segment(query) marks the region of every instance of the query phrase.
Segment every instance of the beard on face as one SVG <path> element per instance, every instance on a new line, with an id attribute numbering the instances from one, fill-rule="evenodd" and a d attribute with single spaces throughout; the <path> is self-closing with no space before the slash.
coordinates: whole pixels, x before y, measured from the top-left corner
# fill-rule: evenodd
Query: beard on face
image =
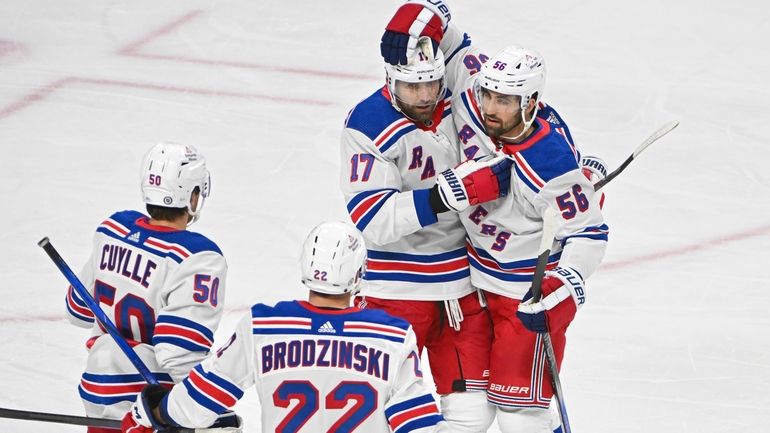
<path id="1" fill-rule="evenodd" d="M 505 135 L 521 124 L 520 110 L 516 112 L 516 113 L 510 121 L 506 122 L 496 116 L 483 115 L 483 118 L 486 131 L 489 136 L 500 137 Z"/>
<path id="2" fill-rule="evenodd" d="M 399 105 L 402 111 L 405 115 L 411 119 L 425 123 L 432 119 L 436 104 L 416 105 L 411 105 L 400 102 Z"/>

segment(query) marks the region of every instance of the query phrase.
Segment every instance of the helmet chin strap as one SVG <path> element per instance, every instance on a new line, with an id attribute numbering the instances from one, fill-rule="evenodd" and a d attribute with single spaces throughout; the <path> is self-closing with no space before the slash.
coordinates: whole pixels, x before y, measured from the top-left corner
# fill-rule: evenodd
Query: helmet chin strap
<path id="1" fill-rule="evenodd" d="M 198 200 L 197 206 L 195 211 L 191 211 L 190 206 L 187 207 L 188 216 L 189 215 L 193 218 L 190 218 L 186 225 L 188 228 L 192 225 L 199 220 L 202 208 L 205 201 L 205 197 L 200 193 Z"/>

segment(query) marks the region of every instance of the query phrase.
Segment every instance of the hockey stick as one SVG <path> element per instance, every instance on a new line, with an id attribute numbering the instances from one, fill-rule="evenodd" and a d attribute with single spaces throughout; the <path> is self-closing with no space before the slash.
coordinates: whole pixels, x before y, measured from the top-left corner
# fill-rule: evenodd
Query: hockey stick
<path id="1" fill-rule="evenodd" d="M 597 191 L 617 176 L 643 151 L 653 143 L 670 132 L 679 125 L 679 121 L 671 121 L 657 130 L 652 134 L 640 145 L 633 152 L 620 166 L 603 179 L 599 181 L 594 185 L 594 189 Z"/>
<path id="2" fill-rule="evenodd" d="M 42 248 L 43 248 L 71 285 L 77 292 L 93 313 L 96 318 L 107 331 L 119 347 L 142 376 L 146 382 L 152 385 L 157 385 L 160 383 L 129 345 L 116 327 L 94 299 L 50 242 L 47 236 L 37 243 Z"/>
<path id="3" fill-rule="evenodd" d="M 121 421 L 112 419 L 96 418 L 49 413 L 0 408 L 0 418 L 48 422 L 65 424 L 117 429 L 121 429 Z"/>
<path id="4" fill-rule="evenodd" d="M 540 301 L 542 294 L 542 282 L 553 245 L 555 241 L 555 236 L 559 226 L 559 217 L 558 212 L 549 207 L 543 217 L 543 230 L 535 272 L 533 276 L 532 285 L 533 302 Z M 565 404 L 558 371 L 558 366 L 549 332 L 540 333 L 544 343 L 545 354 L 555 398 L 557 402 L 563 433 L 572 433 Z M 653 143 L 671 131 L 678 126 L 679 121 L 672 121 L 659 128 L 637 147 L 631 155 L 615 170 L 594 185 L 596 192 L 616 177 L 643 151 Z"/>
<path id="5" fill-rule="evenodd" d="M 533 303 L 539 302 L 542 295 L 542 282 L 558 228 L 560 219 L 558 211 L 548 207 L 543 217 L 543 227 L 540 245 L 538 250 L 539 254 L 532 282 L 532 289 Z M 562 389 L 558 372 L 558 365 L 549 332 L 544 332 L 539 334 L 544 342 L 546 360 L 550 375 L 552 387 L 559 411 L 559 416 L 561 423 L 563 433 L 571 433 L 571 428 L 570 426 Z"/>
<path id="6" fill-rule="evenodd" d="M 63 424 L 87 426 L 104 428 L 121 429 L 121 420 L 77 416 L 40 412 L 28 411 L 4 408 L 0 408 L 0 418 L 58 423 Z M 180 433 L 194 433 L 195 429 L 181 428 L 173 430 Z"/>

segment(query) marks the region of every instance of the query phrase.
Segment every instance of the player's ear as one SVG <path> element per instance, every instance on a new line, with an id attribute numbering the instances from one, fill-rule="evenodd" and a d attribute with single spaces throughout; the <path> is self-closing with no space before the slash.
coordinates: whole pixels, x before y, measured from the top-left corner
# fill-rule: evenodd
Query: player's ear
<path id="1" fill-rule="evenodd" d="M 538 98 L 538 94 L 536 91 L 529 99 L 527 104 L 527 108 L 526 110 L 528 113 L 533 111 L 537 103 Z"/>

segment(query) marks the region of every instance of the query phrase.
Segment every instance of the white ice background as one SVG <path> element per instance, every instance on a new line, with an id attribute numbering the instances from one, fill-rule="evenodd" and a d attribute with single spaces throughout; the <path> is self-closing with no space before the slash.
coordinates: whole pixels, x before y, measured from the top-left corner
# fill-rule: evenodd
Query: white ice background
<path id="1" fill-rule="evenodd" d="M 115 210 L 141 209 L 137 172 L 141 155 L 158 140 L 195 144 L 207 157 L 213 178 L 213 192 L 195 229 L 218 241 L 229 262 L 226 317 L 216 336 L 218 345 L 250 304 L 304 296 L 296 265 L 302 237 L 320 220 L 345 218 L 344 205 L 338 186 L 340 131 L 348 110 L 384 82 L 378 47 L 381 31 L 398 2 L 391 0 L 264 1 L 144 0 L 2 0 L 0 8 L 0 407 L 73 414 L 83 414 L 76 388 L 85 360 L 87 331 L 69 325 L 64 318 L 65 280 L 35 242 L 47 235 L 76 270 L 87 258 L 95 225 Z M 453 20 L 490 54 L 512 42 L 539 49 L 546 58 L 549 73 L 545 97 L 565 117 L 579 146 L 615 167 L 650 133 L 669 120 L 681 119 L 679 128 L 652 146 L 607 188 L 605 215 L 612 234 L 603 267 L 589 280 L 589 299 L 570 328 L 562 379 L 574 433 L 628 432 L 691 433 L 770 432 L 770 173 L 770 5 L 760 1 L 586 1 L 455 0 Z M 1 432 L 78 432 L 85 428 L 0 419 Z M 252 391 L 236 408 L 246 419 L 246 432 L 259 432 L 259 405 Z"/>

